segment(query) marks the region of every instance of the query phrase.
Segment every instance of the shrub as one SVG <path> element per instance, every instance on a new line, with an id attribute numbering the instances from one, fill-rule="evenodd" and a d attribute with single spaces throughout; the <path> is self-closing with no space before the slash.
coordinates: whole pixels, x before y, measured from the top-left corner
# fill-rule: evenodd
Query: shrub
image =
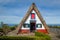
<path id="1" fill-rule="evenodd" d="M 14 29 L 15 31 L 15 27 L 12 26 L 12 27 L 9 28 L 13 31 Z"/>

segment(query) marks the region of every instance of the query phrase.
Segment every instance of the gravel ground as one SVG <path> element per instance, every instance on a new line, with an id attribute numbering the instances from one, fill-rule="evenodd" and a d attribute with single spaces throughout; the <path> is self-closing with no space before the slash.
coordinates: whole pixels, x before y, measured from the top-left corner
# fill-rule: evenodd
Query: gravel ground
<path id="1" fill-rule="evenodd" d="M 60 29 L 58 28 L 50 28 L 50 34 L 49 35 L 51 36 L 51 40 L 60 40 Z"/>

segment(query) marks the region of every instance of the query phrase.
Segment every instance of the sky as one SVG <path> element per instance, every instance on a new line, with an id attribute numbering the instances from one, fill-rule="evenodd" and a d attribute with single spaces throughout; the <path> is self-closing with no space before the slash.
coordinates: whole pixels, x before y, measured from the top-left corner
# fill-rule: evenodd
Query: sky
<path id="1" fill-rule="evenodd" d="M 32 3 L 35 3 L 42 16 L 48 25 L 49 24 L 60 24 L 60 0 L 0 0 L 0 22 L 4 22 L 6 24 L 19 24 L 22 19 L 28 10 Z"/>

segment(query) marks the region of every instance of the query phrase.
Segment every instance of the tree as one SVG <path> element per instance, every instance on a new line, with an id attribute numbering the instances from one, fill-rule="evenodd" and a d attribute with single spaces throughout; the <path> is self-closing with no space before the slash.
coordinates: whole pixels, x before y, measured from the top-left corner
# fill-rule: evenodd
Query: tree
<path id="1" fill-rule="evenodd" d="M 2 30 L 3 28 L 3 32 L 5 35 L 10 31 L 11 31 L 8 25 L 7 24 L 3 24 Z"/>

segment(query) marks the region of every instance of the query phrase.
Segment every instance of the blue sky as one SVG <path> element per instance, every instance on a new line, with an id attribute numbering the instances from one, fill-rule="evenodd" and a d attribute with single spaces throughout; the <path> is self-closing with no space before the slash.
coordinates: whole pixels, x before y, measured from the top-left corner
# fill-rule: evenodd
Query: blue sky
<path id="1" fill-rule="evenodd" d="M 49 24 L 60 24 L 60 0 L 0 0 L 0 22 L 3 21 L 4 23 L 11 24 L 19 24 L 21 20 L 24 16 L 33 2 L 35 3 L 42 16 L 48 25 Z"/>

